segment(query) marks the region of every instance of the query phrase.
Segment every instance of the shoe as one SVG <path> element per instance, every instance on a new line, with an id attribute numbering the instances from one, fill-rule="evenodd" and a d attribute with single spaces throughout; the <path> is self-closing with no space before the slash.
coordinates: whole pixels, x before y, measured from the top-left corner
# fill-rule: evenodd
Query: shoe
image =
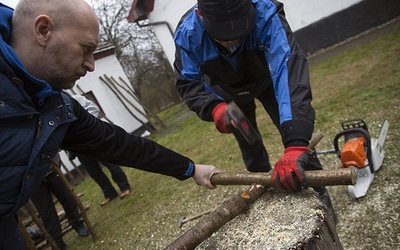
<path id="1" fill-rule="evenodd" d="M 84 226 L 82 224 L 82 226 L 74 230 L 78 233 L 78 235 L 81 237 L 85 237 L 89 235 L 90 233 L 88 229 Z"/>
<path id="2" fill-rule="evenodd" d="M 60 250 L 65 250 L 67 246 L 65 242 L 64 243 L 63 239 L 57 239 L 59 240 L 54 240 L 57 246 Z"/>
<path id="3" fill-rule="evenodd" d="M 103 206 L 107 204 L 113 200 L 115 198 L 107 198 L 103 200 L 100 204 L 100 206 Z"/>
<path id="4" fill-rule="evenodd" d="M 129 195 L 131 190 L 129 189 L 128 189 L 124 191 L 120 194 L 120 199 L 124 199 L 125 197 Z"/>

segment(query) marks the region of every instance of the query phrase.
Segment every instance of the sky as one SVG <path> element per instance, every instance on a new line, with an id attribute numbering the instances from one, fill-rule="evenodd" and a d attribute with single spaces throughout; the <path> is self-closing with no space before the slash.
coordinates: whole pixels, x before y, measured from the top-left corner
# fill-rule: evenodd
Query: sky
<path id="1" fill-rule="evenodd" d="M 18 2 L 18 0 L 0 0 L 0 2 L 10 7 L 15 8 L 15 7 Z"/>

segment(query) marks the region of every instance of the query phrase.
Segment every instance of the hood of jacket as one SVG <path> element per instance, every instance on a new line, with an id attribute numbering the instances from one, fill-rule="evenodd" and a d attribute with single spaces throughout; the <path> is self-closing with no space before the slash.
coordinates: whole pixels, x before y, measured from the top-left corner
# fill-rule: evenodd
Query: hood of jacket
<path id="1" fill-rule="evenodd" d="M 22 73 L 22 75 L 30 81 L 24 83 L 33 85 L 28 87 L 33 91 L 33 96 L 30 98 L 35 98 L 42 99 L 49 96 L 54 93 L 58 93 L 61 91 L 53 90 L 51 86 L 45 81 L 38 79 L 30 74 L 29 74 L 11 46 L 8 43 L 10 39 L 12 26 L 12 21 L 13 9 L 1 3 L 0 4 L 0 54 L 9 65 L 15 72 L 17 77 L 20 77 Z"/>

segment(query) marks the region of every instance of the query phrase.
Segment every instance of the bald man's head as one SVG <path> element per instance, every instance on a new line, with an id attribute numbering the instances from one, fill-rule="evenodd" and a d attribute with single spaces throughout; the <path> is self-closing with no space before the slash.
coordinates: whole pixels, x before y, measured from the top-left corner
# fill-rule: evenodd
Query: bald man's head
<path id="1" fill-rule="evenodd" d="M 70 88 L 74 85 L 76 80 L 85 75 L 87 71 L 94 71 L 94 65 L 93 53 L 97 47 L 99 36 L 99 26 L 97 16 L 89 5 L 83 0 L 20 0 L 15 9 L 12 22 L 13 26 L 10 44 L 28 71 L 34 76 L 50 83 L 53 88 L 60 89 Z"/>
<path id="2" fill-rule="evenodd" d="M 71 24 L 72 21 L 83 21 L 89 18 L 95 18 L 97 21 L 97 17 L 88 3 L 83 0 L 20 0 L 15 9 L 13 16 L 13 26 L 17 31 L 21 32 L 25 29 L 28 29 L 30 25 L 29 24 L 34 22 L 35 18 L 40 15 L 46 15 L 50 17 L 54 22 L 56 26 L 62 27 L 65 25 Z"/>

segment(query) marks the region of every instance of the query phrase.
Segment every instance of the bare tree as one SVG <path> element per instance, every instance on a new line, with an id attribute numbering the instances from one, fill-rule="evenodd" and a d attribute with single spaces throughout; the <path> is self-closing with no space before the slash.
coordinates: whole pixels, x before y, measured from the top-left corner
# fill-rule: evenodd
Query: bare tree
<path id="1" fill-rule="evenodd" d="M 101 42 L 111 44 L 115 47 L 116 55 L 129 79 L 136 93 L 150 108 L 154 113 L 179 101 L 180 97 L 173 85 L 173 72 L 167 60 L 159 42 L 150 26 L 144 27 L 140 27 L 135 23 L 129 23 L 126 18 L 130 9 L 133 0 L 118 1 L 100 0 L 91 0 L 91 5 L 99 18 L 100 30 L 100 38 Z"/>

